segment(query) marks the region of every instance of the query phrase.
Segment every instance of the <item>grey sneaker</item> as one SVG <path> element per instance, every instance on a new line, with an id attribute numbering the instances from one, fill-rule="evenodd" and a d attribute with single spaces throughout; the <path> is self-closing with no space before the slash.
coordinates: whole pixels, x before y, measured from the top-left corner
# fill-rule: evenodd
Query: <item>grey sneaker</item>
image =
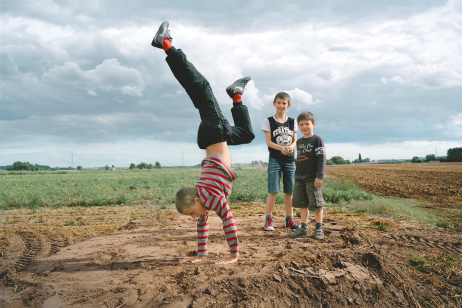
<path id="1" fill-rule="evenodd" d="M 324 234 L 322 229 L 318 229 L 320 230 L 315 230 L 314 240 L 315 239 L 322 239 L 324 238 Z"/>
<path id="2" fill-rule="evenodd" d="M 170 38 L 171 41 L 170 32 L 169 28 L 168 30 L 169 25 L 170 24 L 166 21 L 160 25 L 160 26 L 155 36 L 152 41 L 151 45 L 154 47 L 158 48 L 163 49 L 162 41 L 166 38 Z"/>
<path id="3" fill-rule="evenodd" d="M 226 88 L 226 91 L 228 95 L 232 98 L 233 98 L 235 94 L 243 94 L 244 90 L 244 89 L 247 84 L 251 79 L 251 77 L 244 77 L 242 78 L 237 80 L 232 84 Z"/>
<path id="4" fill-rule="evenodd" d="M 308 231 L 306 229 L 300 228 L 298 229 L 294 232 L 289 234 L 288 236 L 291 237 L 295 237 L 293 238 L 300 237 L 307 235 Z"/>

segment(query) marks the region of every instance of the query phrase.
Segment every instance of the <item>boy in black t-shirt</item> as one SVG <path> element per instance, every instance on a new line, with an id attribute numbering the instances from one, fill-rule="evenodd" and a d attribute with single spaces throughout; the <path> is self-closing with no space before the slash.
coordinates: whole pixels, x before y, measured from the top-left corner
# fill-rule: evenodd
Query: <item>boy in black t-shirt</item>
<path id="1" fill-rule="evenodd" d="M 283 180 L 284 201 L 286 214 L 285 227 L 293 229 L 297 229 L 300 226 L 294 222 L 293 216 L 292 199 L 295 169 L 295 163 L 293 151 L 296 145 L 296 137 L 297 125 L 294 119 L 287 116 L 286 111 L 290 106 L 290 96 L 284 92 L 279 92 L 274 99 L 273 104 L 276 109 L 275 115 L 267 118 L 263 123 L 262 130 L 265 134 L 266 141 L 269 152 L 268 175 L 268 195 L 266 207 L 266 217 L 264 227 L 264 231 L 274 231 L 272 214 L 275 206 L 276 197 L 280 190 L 280 180 L 282 174 Z"/>
<path id="2" fill-rule="evenodd" d="M 320 239 L 324 238 L 322 227 L 323 211 L 324 200 L 322 196 L 322 187 L 325 170 L 326 160 L 324 144 L 322 138 L 314 134 L 313 131 L 315 124 L 314 115 L 310 112 L 304 111 L 297 117 L 297 121 L 300 131 L 305 135 L 297 141 L 297 156 L 296 163 L 295 180 L 293 196 L 293 208 L 301 208 L 301 226 L 298 230 L 288 235 L 291 237 L 299 237 L 308 234 L 308 224 L 309 210 L 314 211 L 316 225 L 314 239 Z"/>

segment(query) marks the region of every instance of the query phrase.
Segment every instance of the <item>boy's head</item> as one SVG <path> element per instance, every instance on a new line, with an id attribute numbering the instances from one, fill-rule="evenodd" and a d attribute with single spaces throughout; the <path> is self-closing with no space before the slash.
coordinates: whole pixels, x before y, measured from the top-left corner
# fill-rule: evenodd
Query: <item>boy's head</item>
<path id="1" fill-rule="evenodd" d="M 312 122 L 312 124 L 316 124 L 315 123 L 314 115 L 310 112 L 306 111 L 304 111 L 300 113 L 297 118 L 297 123 L 298 123 L 303 120 L 308 120 Z"/>
<path id="2" fill-rule="evenodd" d="M 290 97 L 287 93 L 283 92 L 280 92 L 276 94 L 274 100 L 273 99 L 273 104 L 276 108 L 277 112 L 284 112 L 285 114 L 285 110 L 290 107 L 291 103 L 290 102 Z"/>
<path id="3" fill-rule="evenodd" d="M 313 128 L 316 126 L 314 116 L 311 112 L 306 111 L 302 111 L 297 118 L 297 123 L 300 130 L 306 137 L 308 136 L 312 136 L 313 134 Z"/>
<path id="4" fill-rule="evenodd" d="M 175 204 L 177 209 L 179 213 L 190 216 L 194 218 L 205 215 L 207 212 L 207 210 L 203 204 L 198 196 L 198 192 L 197 187 L 184 187 L 177 192 L 175 196 Z"/>

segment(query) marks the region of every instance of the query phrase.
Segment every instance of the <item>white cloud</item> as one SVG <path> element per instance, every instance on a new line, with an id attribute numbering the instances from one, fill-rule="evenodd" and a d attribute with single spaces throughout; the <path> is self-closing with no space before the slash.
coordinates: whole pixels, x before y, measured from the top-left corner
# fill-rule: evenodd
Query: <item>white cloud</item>
<path id="1" fill-rule="evenodd" d="M 102 64 L 96 66 L 94 70 L 82 71 L 76 62 L 67 62 L 60 66 L 55 65 L 55 67 L 50 69 L 42 75 L 42 80 L 46 82 L 53 83 L 60 85 L 64 84 L 78 88 L 87 90 L 90 95 L 96 95 L 95 90 L 101 90 L 105 91 L 118 90 L 127 95 L 142 96 L 142 91 L 145 86 L 141 73 L 137 69 L 129 68 L 121 66 L 117 59 L 104 60 Z"/>
<path id="2" fill-rule="evenodd" d="M 311 4 L 300 2 L 291 6 L 299 15 L 284 14 L 289 6 L 265 5 L 263 13 L 259 1 L 250 1 L 247 11 L 228 23 L 230 17 L 212 6 L 206 9 L 176 5 L 169 8 L 170 23 L 175 46 L 184 50 L 190 60 L 209 81 L 225 115 L 229 115 L 230 101 L 224 89 L 237 78 L 250 75 L 253 79 L 246 89 L 243 102 L 249 107 L 255 130 L 263 119 L 275 110 L 271 103 L 277 92 L 290 88 L 294 108 L 289 109 L 290 116 L 305 108 L 336 125 L 326 128 L 326 139 L 351 142 L 343 145 L 333 144 L 332 151 L 338 146 L 340 157 L 352 149 L 351 158 L 357 158 L 358 148 L 364 157 L 379 158 L 406 158 L 421 145 L 399 143 L 400 140 L 458 140 L 462 133 L 462 120 L 457 93 L 462 84 L 462 58 L 460 54 L 460 38 L 462 17 L 460 0 L 453 0 L 440 4 L 425 2 L 396 6 L 377 2 L 360 10 L 347 10 L 338 15 L 338 9 L 328 9 L 324 3 L 316 4 L 317 11 L 310 10 Z M 138 14 L 136 20 L 120 13 L 120 8 L 106 9 L 109 4 L 102 2 L 72 4 L 48 0 L 40 4 L 15 2 L 5 4 L 0 11 L 2 21 L 0 67 L 1 127 L 0 134 L 4 141 L 46 137 L 60 139 L 51 143 L 60 151 L 66 151 L 59 145 L 65 140 L 97 142 L 111 138 L 120 144 L 120 138 L 153 140 L 171 136 L 168 140 L 194 140 L 198 112 L 184 111 L 189 99 L 169 70 L 164 52 L 149 46 L 152 35 L 166 14 L 160 10 L 150 10 L 148 6 L 131 3 L 131 12 Z M 235 159 L 264 160 L 267 154 L 264 138 L 259 135 L 251 146 L 232 149 L 238 153 Z M 351 143 L 364 137 L 378 143 L 390 140 L 398 143 L 379 146 L 356 145 Z M 384 129 L 390 119 L 397 121 L 394 130 Z M 107 147 L 115 151 L 130 151 L 121 147 Z M 291 16 L 278 19 L 268 18 L 279 15 Z M 78 100 L 82 105 L 64 103 Z M 130 115 L 129 107 L 138 114 Z M 185 132 L 175 136 L 175 130 Z"/>
<path id="3" fill-rule="evenodd" d="M 304 91 L 297 88 L 294 89 L 286 92 L 290 95 L 292 105 L 295 105 L 297 110 L 301 110 L 308 106 L 322 102 L 318 99 L 314 100 L 313 99 L 312 95 Z"/>
<path id="4" fill-rule="evenodd" d="M 245 104 L 250 108 L 254 108 L 258 110 L 262 109 L 265 103 L 265 101 L 261 98 L 260 93 L 253 80 L 252 80 L 250 81 L 249 81 L 245 89 L 243 97 L 244 104 Z"/>
<path id="5" fill-rule="evenodd" d="M 453 123 L 456 125 L 462 125 L 462 113 L 458 113 L 457 115 L 453 116 Z"/>

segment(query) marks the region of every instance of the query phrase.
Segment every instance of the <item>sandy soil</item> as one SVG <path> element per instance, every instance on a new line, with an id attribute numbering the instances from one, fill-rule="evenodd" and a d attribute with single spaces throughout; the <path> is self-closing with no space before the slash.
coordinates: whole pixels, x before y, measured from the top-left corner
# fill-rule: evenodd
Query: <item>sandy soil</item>
<path id="1" fill-rule="evenodd" d="M 283 228 L 283 215 L 275 217 L 275 232 L 262 232 L 264 215 L 241 211 L 236 211 L 241 253 L 239 263 L 217 266 L 212 261 L 227 257 L 229 253 L 223 234 L 221 220 L 215 215 L 210 218 L 209 257 L 199 264 L 178 264 L 178 258 L 195 255 L 196 245 L 195 223 L 191 218 L 177 214 L 173 210 L 141 219 L 126 221 L 119 230 L 98 235 L 73 238 L 58 235 L 44 229 L 40 232 L 15 224 L 1 229 L 0 307 L 265 307 L 458 307 L 461 303 L 462 284 L 461 273 L 449 270 L 424 275 L 409 265 L 409 255 L 414 252 L 440 256 L 447 253 L 462 256 L 462 235 L 434 227 L 417 225 L 404 221 L 393 221 L 354 215 L 346 215 L 327 210 L 325 222 L 325 239 L 318 241 L 313 239 L 313 225 L 308 237 L 294 239 L 287 237 L 289 230 Z M 85 222 L 86 213 L 79 213 L 80 221 Z M 380 224 L 387 226 L 382 232 L 376 227 Z M 78 230 L 81 226 L 73 226 L 69 230 Z"/>

